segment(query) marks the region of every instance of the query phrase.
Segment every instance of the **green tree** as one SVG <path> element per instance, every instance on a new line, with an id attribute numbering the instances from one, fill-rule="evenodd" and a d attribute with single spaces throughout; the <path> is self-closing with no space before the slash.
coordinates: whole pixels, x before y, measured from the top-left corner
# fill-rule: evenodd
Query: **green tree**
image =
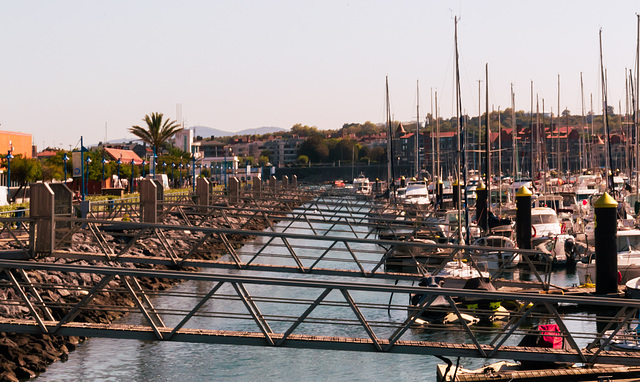
<path id="1" fill-rule="evenodd" d="M 307 156 L 309 160 L 315 163 L 324 162 L 328 158 L 329 154 L 329 148 L 326 141 L 319 135 L 313 135 L 307 139 L 299 146 L 298 154 Z"/>
<path id="2" fill-rule="evenodd" d="M 176 121 L 172 121 L 168 119 L 163 120 L 163 114 L 155 112 L 148 115 L 142 120 L 146 122 L 146 127 L 137 126 L 133 126 L 128 130 L 136 136 L 153 147 L 154 154 L 157 154 L 157 149 L 161 147 L 175 134 L 182 130 L 182 128 Z"/>
<path id="3" fill-rule="evenodd" d="M 295 134 L 301 137 L 307 137 L 316 134 L 318 134 L 318 130 L 317 127 L 310 127 L 299 123 L 292 126 L 291 131 L 292 134 Z"/>
<path id="4" fill-rule="evenodd" d="M 370 158 L 372 162 L 382 162 L 385 160 L 386 156 L 386 148 L 381 146 L 377 146 L 372 148 L 371 148 L 368 153 L 368 157 Z"/>
<path id="5" fill-rule="evenodd" d="M 41 164 L 37 159 L 31 158 L 29 159 L 25 158 L 21 155 L 16 155 L 11 161 L 11 179 L 19 183 L 20 187 L 15 195 L 18 195 L 21 189 L 27 190 L 24 186 L 41 178 Z"/>
<path id="6" fill-rule="evenodd" d="M 355 144 L 356 142 L 350 139 L 341 139 L 337 140 L 333 140 L 329 142 L 330 154 L 330 159 L 333 161 L 351 162 L 354 158 L 353 157 L 354 149 L 356 149 Z"/>

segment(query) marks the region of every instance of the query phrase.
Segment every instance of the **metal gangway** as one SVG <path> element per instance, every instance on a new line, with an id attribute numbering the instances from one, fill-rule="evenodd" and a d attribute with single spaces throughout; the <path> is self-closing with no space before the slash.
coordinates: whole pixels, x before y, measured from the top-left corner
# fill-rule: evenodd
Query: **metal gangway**
<path id="1" fill-rule="evenodd" d="M 415 272 L 388 271 L 386 262 L 400 247 L 410 247 L 409 258 L 418 263 L 417 252 L 438 250 L 445 253 L 447 261 L 460 261 L 478 267 L 468 253 L 484 249 L 469 246 L 378 238 L 381 229 L 423 231 L 428 224 L 413 220 L 399 220 L 400 212 L 391 217 L 391 206 L 380 208 L 370 201 L 320 195 L 298 199 L 296 206 L 273 200 L 208 204 L 186 203 L 188 199 L 164 202 L 157 223 L 90 217 L 56 216 L 51 224 L 56 228 L 50 252 L 36 252 L 38 225 L 48 223 L 36 212 L 27 217 L 0 218 L 7 251 L 0 251 L 0 290 L 6 296 L 0 331 L 116 338 L 399 353 L 467 357 L 640 365 L 640 358 L 635 353 L 604 350 L 612 340 L 636 319 L 640 302 L 608 297 L 554 294 L 543 277 L 525 283 L 501 279 L 505 269 L 492 269 L 491 276 L 497 284 L 510 286 L 512 291 L 491 292 L 491 299 L 518 302 L 518 307 L 498 322 L 487 325 L 470 324 L 462 317 L 478 313 L 457 303 L 459 298 L 488 298 L 487 292 L 415 285 L 425 276 L 439 267 L 417 267 Z M 569 349 L 547 349 L 518 346 L 520 340 L 538 322 L 555 322 L 562 330 L 562 335 L 569 345 Z M 447 323 L 419 325 L 421 314 L 445 308 L 454 318 Z M 106 313 L 127 316 L 112 323 L 94 319 Z M 149 280 L 166 280 L 173 288 L 152 288 Z M 252 230 L 250 222 L 263 219 L 265 230 Z M 215 250 L 225 254 L 220 260 L 205 256 Z M 512 250 L 525 258 L 536 251 Z M 434 306 L 437 298 L 444 298 L 449 306 Z M 26 240 L 14 231 L 30 232 Z"/>

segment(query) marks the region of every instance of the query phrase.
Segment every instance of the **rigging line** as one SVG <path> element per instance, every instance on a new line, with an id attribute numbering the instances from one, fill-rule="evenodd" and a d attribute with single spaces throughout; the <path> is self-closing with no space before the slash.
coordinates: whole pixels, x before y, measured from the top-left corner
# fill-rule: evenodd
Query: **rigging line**
<path id="1" fill-rule="evenodd" d="M 465 82 L 468 86 L 468 93 L 471 95 L 465 95 L 465 97 L 469 97 L 470 100 L 471 98 L 471 104 L 473 105 L 477 104 L 478 100 L 474 98 L 476 90 L 475 88 L 475 84 L 476 80 L 474 80 L 472 85 L 469 85 L 469 79 L 473 77 L 469 75 L 467 70 L 466 69 L 465 61 L 461 56 L 460 59 L 462 62 L 462 67 L 467 79 Z"/>

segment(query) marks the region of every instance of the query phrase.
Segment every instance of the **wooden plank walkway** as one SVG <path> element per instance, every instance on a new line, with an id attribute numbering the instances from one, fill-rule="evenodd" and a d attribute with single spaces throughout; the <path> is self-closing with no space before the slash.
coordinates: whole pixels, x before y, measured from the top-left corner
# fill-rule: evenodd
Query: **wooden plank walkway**
<path id="1" fill-rule="evenodd" d="M 149 327 L 137 325 L 86 323 L 67 323 L 52 335 L 99 337 L 111 338 L 202 343 L 233 344 L 238 345 L 265 346 L 269 344 L 265 335 L 259 332 L 234 331 L 203 329 L 181 329 L 172 336 L 170 334 L 173 328 L 162 327 L 158 329 L 162 339 Z M 372 339 L 332 336 L 325 336 L 298 334 L 290 334 L 282 344 L 277 346 L 289 348 L 322 349 L 379 352 Z M 452 357 L 478 357 L 479 349 L 472 344 L 450 343 L 446 342 L 398 340 L 387 352 L 392 353 L 447 356 Z M 577 352 L 572 350 L 509 346 L 502 346 L 493 357 L 499 359 L 515 359 L 541 361 L 582 362 Z M 597 362 L 615 365 L 640 366 L 640 354 L 636 352 L 612 351 L 603 351 L 598 354 Z M 0 319 L 0 331 L 20 333 L 38 334 L 42 332 L 39 326 L 31 320 Z M 271 333 L 270 338 L 276 343 L 283 337 L 283 333 Z M 57 321 L 45 321 L 44 324 L 50 331 L 57 325 Z M 379 339 L 378 344 L 383 350 L 390 342 L 385 339 Z M 494 348 L 488 345 L 480 345 L 487 354 Z M 582 351 L 588 359 L 592 351 Z"/>
<path id="2" fill-rule="evenodd" d="M 437 366 L 438 375 L 436 379 L 440 382 L 454 381 L 467 382 L 498 381 L 524 381 L 528 382 L 561 381 L 640 381 L 640 367 L 614 366 L 604 365 L 590 368 L 584 367 L 576 367 L 556 369 L 528 370 L 509 370 L 497 371 L 493 369 L 491 365 L 472 371 L 466 370 L 459 368 L 456 373 L 456 367 L 452 366 L 445 377 L 447 366 L 441 364 Z"/>

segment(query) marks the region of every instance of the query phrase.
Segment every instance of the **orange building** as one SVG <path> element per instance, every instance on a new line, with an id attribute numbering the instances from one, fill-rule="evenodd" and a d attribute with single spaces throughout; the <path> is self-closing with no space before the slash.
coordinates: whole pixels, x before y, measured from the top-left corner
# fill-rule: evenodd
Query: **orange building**
<path id="1" fill-rule="evenodd" d="M 32 135 L 30 134 L 17 132 L 5 131 L 0 131 L 0 154 L 6 155 L 10 149 L 10 145 L 13 149 L 12 154 L 15 156 L 21 154 L 25 158 L 32 158 Z"/>

